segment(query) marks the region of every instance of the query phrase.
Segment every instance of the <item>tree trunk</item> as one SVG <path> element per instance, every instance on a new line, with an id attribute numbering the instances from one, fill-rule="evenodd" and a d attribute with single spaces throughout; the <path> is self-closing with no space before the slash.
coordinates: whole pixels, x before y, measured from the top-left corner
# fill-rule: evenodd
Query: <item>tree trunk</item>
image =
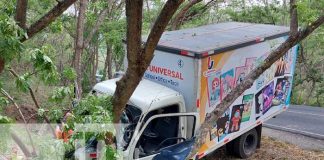
<path id="1" fill-rule="evenodd" d="M 97 43 L 95 47 L 94 45 L 93 60 L 92 73 L 90 78 L 91 80 L 91 86 L 94 86 L 96 83 L 96 75 L 98 67 L 98 59 L 99 61 L 98 56 L 98 52 L 99 46 L 98 48 L 99 43 Z"/>
<path id="2" fill-rule="evenodd" d="M 171 28 L 171 30 L 178 30 L 180 27 L 182 23 L 182 21 L 186 14 L 192 6 L 193 6 L 198 3 L 202 1 L 203 0 L 193 0 L 191 1 L 184 6 L 175 17 L 172 21 Z"/>
<path id="3" fill-rule="evenodd" d="M 75 55 L 74 68 L 77 74 L 76 85 L 75 84 L 76 90 L 76 97 L 77 99 L 81 99 L 82 95 L 82 76 L 81 65 L 82 65 L 81 61 L 83 48 L 84 40 L 83 34 L 84 30 L 85 16 L 88 0 L 80 0 L 80 5 L 77 23 L 76 45 L 75 50 Z"/>
<path id="4" fill-rule="evenodd" d="M 109 79 L 113 78 L 112 77 L 112 52 L 111 47 L 107 42 L 106 44 L 107 48 L 106 49 L 106 56 L 104 69 L 103 73 L 103 77 L 102 80 L 106 79 L 106 77 Z"/>
<path id="5" fill-rule="evenodd" d="M 15 19 L 17 22 L 18 26 L 19 26 L 24 29 L 26 29 L 26 18 L 27 8 L 28 0 L 17 0 L 16 6 L 16 10 Z"/>
<path id="6" fill-rule="evenodd" d="M 282 25 L 286 26 L 287 24 L 287 0 L 283 0 L 283 7 L 284 13 L 282 17 Z"/>
<path id="7" fill-rule="evenodd" d="M 143 0 L 126 0 L 127 33 L 126 36 L 127 51 L 128 67 L 124 76 L 120 80 L 116 82 L 116 90 L 112 98 L 114 120 L 115 124 L 119 122 L 120 116 L 126 104 L 136 88 L 143 76 L 145 71 L 150 63 L 153 57 L 153 53 L 162 34 L 169 22 L 171 18 L 177 9 L 184 0 L 168 0 L 161 11 L 151 30 L 146 43 L 142 46 L 141 34 L 142 28 L 142 18 Z"/>
<path id="8" fill-rule="evenodd" d="M 294 0 L 290 0 L 290 16 L 291 20 L 290 27 L 290 32 L 291 34 L 295 34 L 298 30 L 298 21 L 297 12 L 297 8 L 296 1 Z"/>
<path id="9" fill-rule="evenodd" d="M 310 34 L 324 22 L 324 16 L 320 16 L 316 21 L 312 23 L 303 30 L 290 35 L 287 40 L 283 43 L 276 49 L 271 52 L 268 57 L 264 60 L 262 65 L 258 66 L 249 73 L 243 82 L 242 82 L 236 87 L 223 99 L 221 103 L 216 106 L 215 110 L 212 111 L 210 118 L 201 125 L 199 132 L 197 135 L 196 142 L 192 151 L 189 157 L 193 157 L 197 152 L 200 146 L 202 146 L 204 142 L 203 139 L 207 136 L 209 132 L 212 128 L 212 124 L 217 120 L 245 90 L 251 87 L 256 79 L 267 69 L 275 62 L 287 52 L 290 48 L 294 46 Z"/>
<path id="10" fill-rule="evenodd" d="M 5 63 L 4 59 L 0 57 L 0 75 L 4 69 Z"/>

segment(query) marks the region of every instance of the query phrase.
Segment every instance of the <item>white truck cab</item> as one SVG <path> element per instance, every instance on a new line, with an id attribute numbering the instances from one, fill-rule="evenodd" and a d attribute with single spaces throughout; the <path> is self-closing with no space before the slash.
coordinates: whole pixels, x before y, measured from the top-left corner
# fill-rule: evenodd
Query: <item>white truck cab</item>
<path id="1" fill-rule="evenodd" d="M 196 132 L 204 121 L 229 92 L 239 84 L 256 66 L 260 65 L 270 52 L 279 45 L 284 42 L 289 32 L 289 28 L 280 26 L 232 22 L 228 22 L 175 31 L 165 32 L 162 36 L 154 53 L 154 57 L 142 80 L 131 97 L 121 118 L 121 122 L 127 124 L 123 129 L 123 134 L 121 147 L 124 152 L 124 159 L 130 160 L 135 159 L 174 159 L 184 159 L 189 152 Z M 224 145 L 231 152 L 243 158 L 250 156 L 260 145 L 261 128 L 263 122 L 285 110 L 289 107 L 291 90 L 297 51 L 296 45 L 260 76 L 255 82 L 252 87 L 244 92 L 214 124 L 207 137 L 202 137 L 204 143 L 200 148 L 195 158 L 201 158 Z M 93 87 L 98 94 L 114 94 L 117 78 L 98 83 Z"/>
<path id="2" fill-rule="evenodd" d="M 120 144 L 124 154 L 124 159 L 152 159 L 157 154 L 160 149 L 191 139 L 197 128 L 199 123 L 199 114 L 195 112 L 187 114 L 183 97 L 180 93 L 162 85 L 143 79 L 140 83 L 131 97 L 122 118 L 128 125 L 124 129 Z M 119 78 L 109 80 L 99 83 L 93 88 L 97 94 L 105 94 L 112 95 L 116 87 L 116 82 Z"/>

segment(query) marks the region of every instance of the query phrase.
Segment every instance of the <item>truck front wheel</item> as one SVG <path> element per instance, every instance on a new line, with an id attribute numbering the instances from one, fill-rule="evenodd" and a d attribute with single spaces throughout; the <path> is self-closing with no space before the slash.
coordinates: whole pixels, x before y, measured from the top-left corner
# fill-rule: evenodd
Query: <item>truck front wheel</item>
<path id="1" fill-rule="evenodd" d="M 260 137 L 259 137 L 255 128 L 251 130 L 242 135 L 236 139 L 234 141 L 233 148 L 234 154 L 242 158 L 247 158 L 251 156 L 255 151 L 257 147 L 258 141 Z"/>

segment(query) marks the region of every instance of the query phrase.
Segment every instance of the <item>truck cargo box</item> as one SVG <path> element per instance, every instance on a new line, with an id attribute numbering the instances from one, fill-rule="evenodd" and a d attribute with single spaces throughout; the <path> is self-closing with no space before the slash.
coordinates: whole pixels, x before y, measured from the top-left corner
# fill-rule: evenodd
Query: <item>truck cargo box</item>
<path id="1" fill-rule="evenodd" d="M 179 92 L 184 96 L 186 108 L 186 112 L 200 112 L 200 122 L 202 122 L 230 91 L 243 81 L 246 76 L 257 66 L 261 64 L 271 51 L 285 41 L 289 32 L 289 28 L 280 26 L 246 23 L 231 22 L 204 26 L 196 28 L 165 32 L 159 42 L 155 52 L 153 60 L 145 73 L 144 78 L 171 88 Z M 297 50 L 297 45 L 290 50 L 267 70 L 256 80 L 251 88 L 247 90 L 239 97 L 219 120 L 215 122 L 214 127 L 206 141 L 205 145 L 201 148 L 200 152 L 205 154 L 224 144 L 266 120 L 276 115 L 287 108 L 289 104 L 295 65 Z"/>

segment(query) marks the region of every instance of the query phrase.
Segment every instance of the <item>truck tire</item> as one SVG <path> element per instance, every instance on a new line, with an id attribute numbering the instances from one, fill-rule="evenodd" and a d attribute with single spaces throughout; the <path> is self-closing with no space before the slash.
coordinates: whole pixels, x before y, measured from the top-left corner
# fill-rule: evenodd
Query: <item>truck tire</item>
<path id="1" fill-rule="evenodd" d="M 245 133 L 236 139 L 234 141 L 234 145 L 233 150 L 236 156 L 237 155 L 239 157 L 244 159 L 250 157 L 255 151 L 257 147 L 259 137 L 255 128 Z"/>

